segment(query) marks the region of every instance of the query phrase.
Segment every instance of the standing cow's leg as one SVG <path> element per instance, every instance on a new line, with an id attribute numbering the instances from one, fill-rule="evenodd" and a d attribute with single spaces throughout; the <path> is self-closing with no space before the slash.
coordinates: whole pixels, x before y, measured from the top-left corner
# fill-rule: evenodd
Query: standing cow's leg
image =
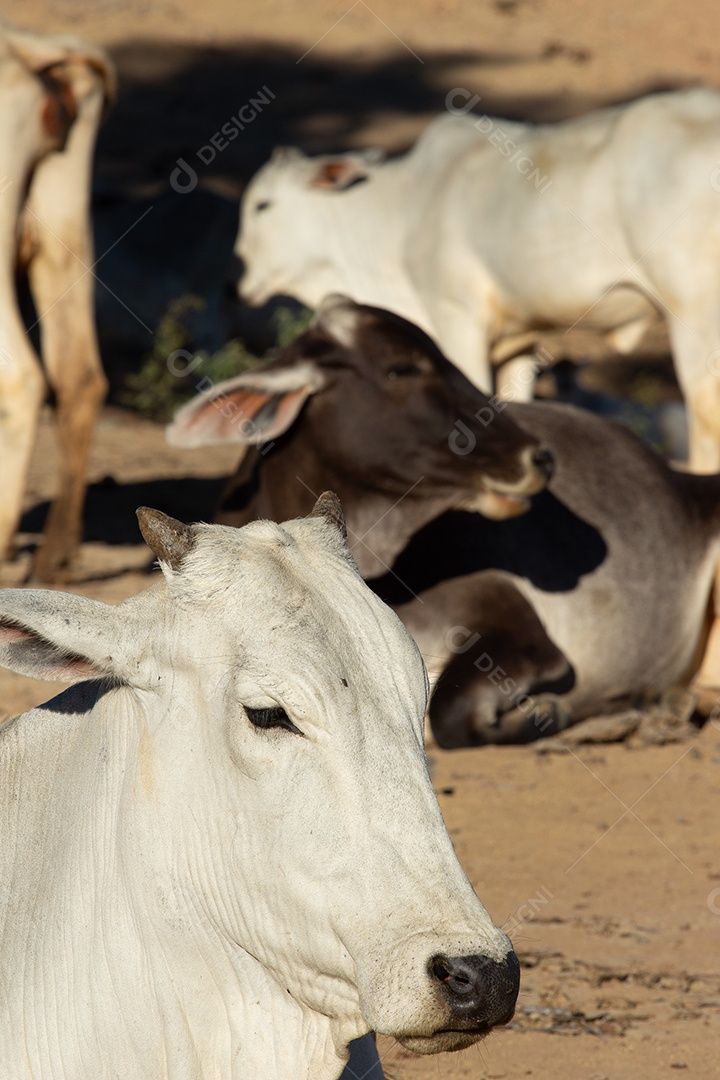
<path id="1" fill-rule="evenodd" d="M 87 66 L 75 65 L 72 89 L 78 103 L 78 115 L 63 153 L 52 154 L 41 163 L 35 174 L 28 201 L 27 222 L 35 242 L 35 251 L 29 266 L 30 282 L 40 327 L 44 366 L 56 396 L 57 431 L 60 448 L 59 491 L 49 513 L 43 544 L 36 554 L 34 573 L 43 581 L 57 580 L 69 564 L 80 541 L 88 455 L 97 414 L 106 392 L 106 382 L 100 363 L 94 317 L 93 247 L 90 218 L 91 170 L 95 138 L 104 101 L 104 88 L 100 75 Z"/>
<path id="2" fill-rule="evenodd" d="M 521 354 L 506 361 L 496 369 L 496 395 L 504 400 L 519 402 L 527 402 L 533 400 L 536 375 L 539 369 L 538 361 L 534 354 Z"/>
<path id="3" fill-rule="evenodd" d="M 682 311 L 668 314 L 668 327 L 676 373 L 685 400 L 688 420 L 690 453 L 689 466 L 692 471 L 706 473 L 720 472 L 720 312 L 717 307 L 720 302 L 720 285 L 718 291 L 707 303 L 706 314 L 697 312 L 698 297 L 694 299 L 693 308 L 690 312 Z"/>
<path id="4" fill-rule="evenodd" d="M 0 561 L 10 555 L 22 509 L 22 502 L 39 411 L 44 394 L 44 383 L 38 359 L 26 334 L 18 306 L 15 280 L 18 222 L 29 176 L 44 139 L 40 121 L 43 98 L 42 88 L 24 70 L 0 41 L 0 97 L 3 109 L 3 122 L 0 128 L 0 477 L 2 481 L 2 496 L 0 500 Z"/>
<path id="5" fill-rule="evenodd" d="M 444 258 L 442 250 L 436 251 L 433 258 L 428 258 L 422 249 L 417 253 L 408 255 L 407 262 L 410 278 L 427 315 L 425 322 L 433 326 L 432 335 L 443 352 L 473 384 L 487 394 L 493 394 L 494 381 L 490 355 L 492 312 L 491 299 L 474 265 Z M 438 286 L 439 281 L 443 282 L 442 291 Z"/>

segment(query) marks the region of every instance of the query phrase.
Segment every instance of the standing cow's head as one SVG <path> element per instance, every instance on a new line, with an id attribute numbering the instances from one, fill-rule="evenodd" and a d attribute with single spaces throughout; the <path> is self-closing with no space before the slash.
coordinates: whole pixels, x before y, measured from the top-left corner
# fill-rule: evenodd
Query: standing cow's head
<path id="1" fill-rule="evenodd" d="M 347 215 L 345 195 L 357 185 L 370 179 L 380 156 L 380 151 L 371 150 L 326 157 L 308 157 L 296 148 L 278 148 L 268 163 L 253 177 L 243 196 L 235 253 L 245 268 L 239 284 L 240 298 L 252 305 L 261 305 L 277 294 L 292 295 L 314 308 L 328 292 L 349 286 L 337 278 L 343 260 L 334 249 L 338 222 L 334 222 L 335 212 Z"/>
<path id="2" fill-rule="evenodd" d="M 329 486 L 338 491 L 346 508 L 354 553 L 365 576 L 377 571 L 369 546 L 358 546 L 356 534 L 368 535 L 370 546 L 382 556 L 380 533 L 397 532 L 392 542 L 396 550 L 413 531 L 445 509 L 474 510 L 496 520 L 525 512 L 531 496 L 545 487 L 553 465 L 550 453 L 506 416 L 503 402 L 487 397 L 444 357 L 432 340 L 412 323 L 387 311 L 355 303 L 345 297 L 331 296 L 321 305 L 309 329 L 277 359 L 261 369 L 211 387 L 179 411 L 167 435 L 174 445 L 191 446 L 227 442 L 262 445 L 262 498 L 255 515 L 278 519 L 307 511 L 315 493 Z"/>
<path id="3" fill-rule="evenodd" d="M 186 526 L 153 510 L 139 511 L 143 534 L 162 565 L 166 580 L 116 608 L 77 596 L 13 590 L 0 594 L 0 662 L 22 673 L 54 678 L 107 680 L 86 722 L 73 698 L 58 699 L 74 749 L 73 797 L 89 802 L 86 862 L 96 840 L 100 897 L 89 880 L 83 898 L 88 918 L 105 903 L 110 927 L 130 904 L 151 971 L 169 971 L 191 1020 L 195 999 L 206 1009 L 223 994 L 254 1017 L 248 1036 L 289 1055 L 305 1052 L 291 1023 L 306 1023 L 304 1039 L 311 1048 L 318 1016 L 329 1023 L 338 1051 L 370 1028 L 394 1036 L 415 1051 L 428 1053 L 467 1046 L 512 1016 L 518 989 L 518 962 L 507 936 L 493 925 L 456 859 L 427 772 L 422 743 L 427 679 L 418 650 L 398 619 L 364 584 L 345 544 L 342 512 L 334 496 L 325 495 L 308 518 L 284 523 L 254 522 L 241 530 L 209 525 Z M 65 794 L 57 791 L 57 812 L 73 823 Z M 198 967 L 208 973 L 204 983 L 182 985 Z M 88 791 L 82 788 L 86 754 L 90 759 Z"/>

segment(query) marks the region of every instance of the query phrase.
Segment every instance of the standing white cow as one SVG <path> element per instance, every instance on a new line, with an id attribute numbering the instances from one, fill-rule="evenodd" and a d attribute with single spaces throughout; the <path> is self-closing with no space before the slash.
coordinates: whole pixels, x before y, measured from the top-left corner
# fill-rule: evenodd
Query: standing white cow
<path id="1" fill-rule="evenodd" d="M 89 210 L 93 149 L 102 112 L 114 94 L 114 70 L 103 51 L 74 37 L 37 35 L 18 31 L 0 22 L 0 355 L 0 459 L 2 463 L 3 497 L 0 506 L 0 562 L 11 550 L 21 513 L 28 467 L 40 409 L 47 390 L 43 372 L 20 315 L 16 289 L 17 269 L 27 272 L 40 329 L 43 367 L 55 394 L 59 445 L 59 488 L 34 565 L 38 578 L 55 581 L 71 560 L 80 537 L 87 457 L 96 414 L 107 389 L 97 347 L 93 300 L 93 249 Z"/>
<path id="2" fill-rule="evenodd" d="M 582 326 L 604 331 L 621 351 L 631 351 L 658 310 L 667 322 L 677 373 L 689 410 L 692 469 L 720 472 L 720 94 L 705 88 L 658 94 L 563 123 L 536 126 L 467 115 L 446 115 L 434 121 L 406 157 L 380 163 L 372 153 L 310 158 L 295 150 L 279 150 L 247 187 L 236 251 L 247 267 L 239 290 L 248 303 L 261 303 L 273 294 L 290 293 L 314 308 L 329 292 L 342 291 L 361 302 L 393 309 L 435 336 L 445 353 L 482 389 L 491 389 L 491 361 L 526 354 L 537 328 Z M 512 397 L 531 381 L 508 371 Z"/>
<path id="3" fill-rule="evenodd" d="M 457 861 L 427 774 L 422 741 L 427 679 L 417 648 L 394 614 L 366 588 L 345 545 L 342 515 L 336 497 L 325 494 L 309 517 L 284 523 L 255 522 L 240 530 L 219 526 L 186 526 L 151 509 L 138 511 L 144 536 L 160 561 L 165 580 L 115 608 L 78 596 L 18 589 L 0 593 L 0 664 L 33 676 L 86 681 L 5 726 L 0 739 L 0 1077 L 15 1080 L 332 1080 L 342 1072 L 349 1042 L 375 1028 L 421 1054 L 465 1047 L 511 1017 L 519 986 L 518 962 L 507 936 L 493 925 Z"/>

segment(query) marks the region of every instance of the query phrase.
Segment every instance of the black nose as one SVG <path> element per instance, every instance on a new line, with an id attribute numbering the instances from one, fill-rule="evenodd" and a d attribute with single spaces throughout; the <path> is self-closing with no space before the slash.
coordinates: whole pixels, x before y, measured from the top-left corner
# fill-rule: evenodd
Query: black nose
<path id="1" fill-rule="evenodd" d="M 519 990 L 520 974 L 519 960 L 512 950 L 501 963 L 481 955 L 450 957 L 440 954 L 431 959 L 428 966 L 431 977 L 440 984 L 440 989 L 451 1009 L 451 1027 L 484 1032 L 495 1026 L 507 1023 L 513 1016 Z"/>
<path id="2" fill-rule="evenodd" d="M 554 458 L 552 452 L 545 448 L 541 448 L 534 451 L 532 455 L 533 464 L 542 472 L 547 479 L 550 479 L 554 471 Z"/>

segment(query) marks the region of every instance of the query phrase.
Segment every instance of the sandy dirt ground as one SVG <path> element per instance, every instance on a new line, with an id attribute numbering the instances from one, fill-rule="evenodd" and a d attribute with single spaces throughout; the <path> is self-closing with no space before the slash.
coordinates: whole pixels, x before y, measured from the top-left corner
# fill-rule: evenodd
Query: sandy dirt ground
<path id="1" fill-rule="evenodd" d="M 720 1077 L 720 722 L 712 721 L 692 737 L 658 746 L 641 743 L 488 749 L 431 754 L 434 781 L 459 857 L 493 918 L 510 930 L 522 963 L 522 992 L 511 1026 L 461 1054 L 419 1059 L 381 1039 L 387 1075 L 398 1080 L 534 1077 L 538 1080 L 649 1080 Z M 109 45 L 119 66 L 121 94 L 99 147 L 98 174 L 101 191 L 161 200 L 178 156 L 189 158 L 259 86 L 272 86 L 278 105 L 207 167 L 199 187 L 230 203 L 275 142 L 297 142 L 310 151 L 376 142 L 395 149 L 408 144 L 454 86 L 480 94 L 487 112 L 539 120 L 556 119 L 651 90 L 699 82 L 720 87 L 720 8 L 714 0 L 623 2 L 616 0 L 500 0 L 479 3 L 439 0 L 354 2 L 271 0 L 261 5 L 182 0 L 142 4 L 137 0 L 25 0 L 21 11 L 4 4 L 4 15 L 35 29 L 77 32 Z M 151 581 L 150 557 L 135 528 L 134 508 L 147 503 L 189 520 L 209 517 L 222 477 L 233 467 L 235 454 L 222 448 L 188 454 L 165 446 L 161 427 L 108 407 L 97 434 L 91 469 L 85 543 L 70 588 L 113 604 Z M 21 584 L 54 481 L 55 452 L 49 413 L 39 432 L 18 561 L 0 570 L 0 585 Z M 53 687 L 1 673 L 0 712 L 11 715 L 47 698 Z M 147 291 L 167 269 L 163 246 L 149 233 L 151 216 L 134 229 L 137 245 L 145 238 L 147 262 L 132 271 Z M 179 293 L 197 268 L 188 239 L 174 271 Z M 217 236 L 217 263 L 227 258 L 233 235 Z M 182 219 L 192 219 L 193 202 L 181 202 Z M 119 296 L 132 307 L 132 293 Z"/>

